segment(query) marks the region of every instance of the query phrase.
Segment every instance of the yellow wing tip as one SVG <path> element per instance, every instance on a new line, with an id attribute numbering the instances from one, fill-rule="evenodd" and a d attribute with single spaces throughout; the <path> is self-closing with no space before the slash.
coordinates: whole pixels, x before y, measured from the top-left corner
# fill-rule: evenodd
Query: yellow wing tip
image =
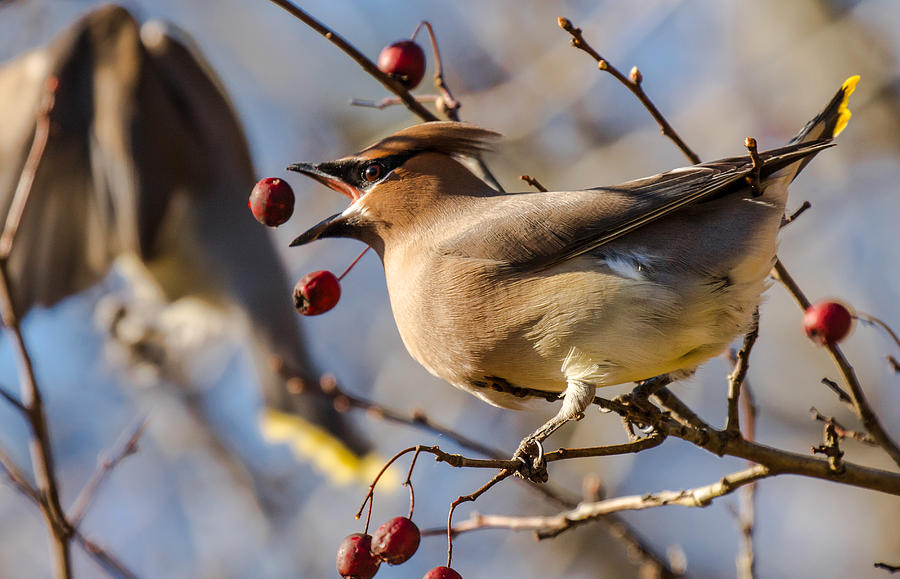
<path id="1" fill-rule="evenodd" d="M 849 106 L 849 97 L 853 94 L 860 79 L 860 75 L 854 75 L 845 80 L 841 87 L 841 91 L 843 96 L 838 112 L 837 120 L 832 135 L 834 137 L 838 136 L 846 127 L 852 115 Z"/>

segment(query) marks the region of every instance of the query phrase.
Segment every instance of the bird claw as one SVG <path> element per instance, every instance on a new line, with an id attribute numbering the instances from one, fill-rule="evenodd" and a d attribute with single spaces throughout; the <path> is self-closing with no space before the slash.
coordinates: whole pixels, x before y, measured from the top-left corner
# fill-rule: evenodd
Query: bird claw
<path id="1" fill-rule="evenodd" d="M 547 482 L 549 477 L 544 456 L 543 448 L 540 441 L 529 437 L 523 440 L 514 454 L 511 460 L 518 460 L 521 465 L 516 472 L 516 475 L 524 479 L 532 482 L 541 483 Z M 532 451 L 533 448 L 536 452 Z"/>

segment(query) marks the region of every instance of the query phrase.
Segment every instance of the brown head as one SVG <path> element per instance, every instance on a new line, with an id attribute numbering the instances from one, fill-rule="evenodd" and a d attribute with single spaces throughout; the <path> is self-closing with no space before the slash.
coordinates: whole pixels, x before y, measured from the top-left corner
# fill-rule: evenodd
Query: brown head
<path id="1" fill-rule="evenodd" d="M 343 237 L 359 239 L 369 244 L 382 255 L 386 237 L 413 229 L 440 216 L 446 200 L 461 196 L 484 195 L 494 191 L 462 165 L 456 158 L 477 155 L 491 148 L 489 143 L 500 136 L 496 133 L 469 124 L 454 122 L 431 122 L 416 125 L 400 131 L 353 155 L 336 160 L 317 164 L 299 163 L 291 165 L 286 169 L 305 174 L 349 198 L 351 203 L 347 209 L 326 219 L 296 238 L 290 246 L 299 246 L 320 238 Z"/>

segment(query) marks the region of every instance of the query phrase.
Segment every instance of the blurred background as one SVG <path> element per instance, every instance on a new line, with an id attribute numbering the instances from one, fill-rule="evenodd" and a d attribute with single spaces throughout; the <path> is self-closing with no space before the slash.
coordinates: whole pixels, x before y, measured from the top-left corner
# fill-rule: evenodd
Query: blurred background
<path id="1" fill-rule="evenodd" d="M 813 207 L 782 233 L 779 255 L 812 300 L 833 296 L 900 328 L 900 190 L 900 6 L 893 0 L 814 0 L 739 2 L 661 0 L 536 2 L 309 0 L 299 4 L 371 57 L 427 19 L 435 26 L 448 84 L 462 104 L 461 118 L 506 134 L 502 148 L 486 160 L 506 190 L 525 190 L 517 176 L 527 172 L 555 190 L 613 184 L 686 164 L 639 103 L 586 55 L 570 47 L 555 18 L 567 15 L 599 52 L 623 71 L 639 65 L 647 93 L 704 161 L 743 153 L 743 137 L 756 136 L 762 149 L 782 145 L 821 108 L 850 74 L 863 77 L 850 103 L 854 118 L 834 149 L 821 153 L 793 185 L 789 210 L 809 199 Z M 254 313 L 206 318 L 206 326 L 178 329 L 201 334 L 176 380 L 140 359 L 109 334 L 102 313 L 134 290 L 121 263 L 101 282 L 48 308 L 34 308 L 23 323 L 46 402 L 64 505 L 71 504 L 98 459 L 139 416 L 150 417 L 137 454 L 117 467 L 81 527 L 142 577 L 331 577 L 340 539 L 363 526 L 352 518 L 367 489 L 365 476 L 344 475 L 261 439 L 257 422 L 261 396 L 259 362 L 251 338 Z M 277 257 L 288 276 L 262 280 L 288 303 L 292 281 L 315 269 L 343 270 L 362 248 L 356 241 L 330 240 L 289 251 L 291 238 L 346 205 L 344 198 L 282 168 L 292 162 L 336 159 L 418 120 L 401 107 L 378 110 L 349 106 L 350 98 L 381 99 L 385 90 L 329 42 L 266 0 L 145 0 L 124 4 L 139 22 L 166 20 L 192 38 L 225 88 L 248 140 L 257 176 L 218 202 L 241 211 L 259 234 L 240 239 L 230 224 L 209 222 L 203 234 L 212 244 L 248 244 Z M 555 410 L 542 402 L 520 413 L 492 408 L 432 377 L 408 356 L 393 325 L 380 262 L 368 253 L 344 281 L 341 303 L 326 315 L 296 321 L 313 367 L 334 374 L 345 388 L 402 411 L 422 410 L 435 420 L 509 452 Z M 795 477 L 776 477 L 758 485 L 756 552 L 759 577 L 885 577 L 874 561 L 900 562 L 900 501 L 891 496 Z M 760 442 L 802 453 L 821 442 L 821 425 L 808 417 L 811 404 L 853 428 L 857 421 L 819 381 L 838 376 L 826 354 L 802 335 L 800 310 L 777 283 L 767 293 L 749 377 L 759 408 L 757 435 Z M 488 530 L 460 536 L 454 544 L 454 566 L 466 577 L 635 577 L 640 570 L 602 522 L 535 545 L 531 534 Z M 677 440 L 639 455 L 556 463 L 550 480 L 578 497 L 585 476 L 598 476 L 609 496 L 702 486 L 744 466 L 740 460 L 718 458 Z M 733 577 L 740 536 L 731 495 L 705 509 L 661 508 L 623 515 L 657 553 L 682 553 L 691 577 Z M 0 576 L 18 578 L 49 576 L 48 542 L 40 512 L 9 485 L 0 488 Z M 41 46 L 99 3 L 79 0 L 0 0 L 0 62 Z M 884 359 L 897 349 L 874 328 L 858 326 L 845 347 L 870 400 L 892 436 L 900 437 L 900 378 Z M 490 475 L 421 460 L 415 469 L 416 521 L 422 529 L 442 526 L 450 501 L 479 487 Z M 263 175 L 289 179 L 298 197 L 293 220 L 269 233 L 244 209 L 252 182 Z M 380 461 L 417 442 L 460 451 L 450 440 L 350 412 L 351 428 Z M 714 425 L 724 424 L 728 362 L 717 358 L 672 390 Z M 473 511 L 504 514 L 554 513 L 555 507 L 512 480 L 456 514 L 461 521 Z M 622 443 L 622 426 L 615 416 L 593 413 L 553 437 L 552 446 Z M 379 576 L 416 578 L 445 560 L 446 543 L 438 537 L 426 539 L 410 563 L 381 570 Z M 402 465 L 376 496 L 373 525 L 408 511 Z M 0 444 L 27 467 L 27 428 L 15 410 L 0 403 Z M 890 469 L 894 466 L 882 452 L 848 441 L 844 445 L 849 461 Z M 0 386 L 17 392 L 14 360 L 6 337 L 0 348 Z M 103 576 L 102 570 L 75 548 L 76 577 Z M 235 254 L 231 275 L 253 277 L 259 271 Z M 159 300 L 135 316 L 157 320 L 171 306 Z"/>

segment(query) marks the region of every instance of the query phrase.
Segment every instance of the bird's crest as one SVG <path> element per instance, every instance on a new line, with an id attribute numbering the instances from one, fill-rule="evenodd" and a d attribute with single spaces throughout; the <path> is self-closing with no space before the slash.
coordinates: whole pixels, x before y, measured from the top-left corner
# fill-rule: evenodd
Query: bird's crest
<path id="1" fill-rule="evenodd" d="M 454 156 L 473 156 L 493 149 L 493 142 L 500 138 L 501 134 L 467 123 L 443 121 L 422 123 L 412 126 L 393 134 L 362 150 L 359 154 L 371 158 L 400 154 L 417 153 L 429 151 Z"/>

